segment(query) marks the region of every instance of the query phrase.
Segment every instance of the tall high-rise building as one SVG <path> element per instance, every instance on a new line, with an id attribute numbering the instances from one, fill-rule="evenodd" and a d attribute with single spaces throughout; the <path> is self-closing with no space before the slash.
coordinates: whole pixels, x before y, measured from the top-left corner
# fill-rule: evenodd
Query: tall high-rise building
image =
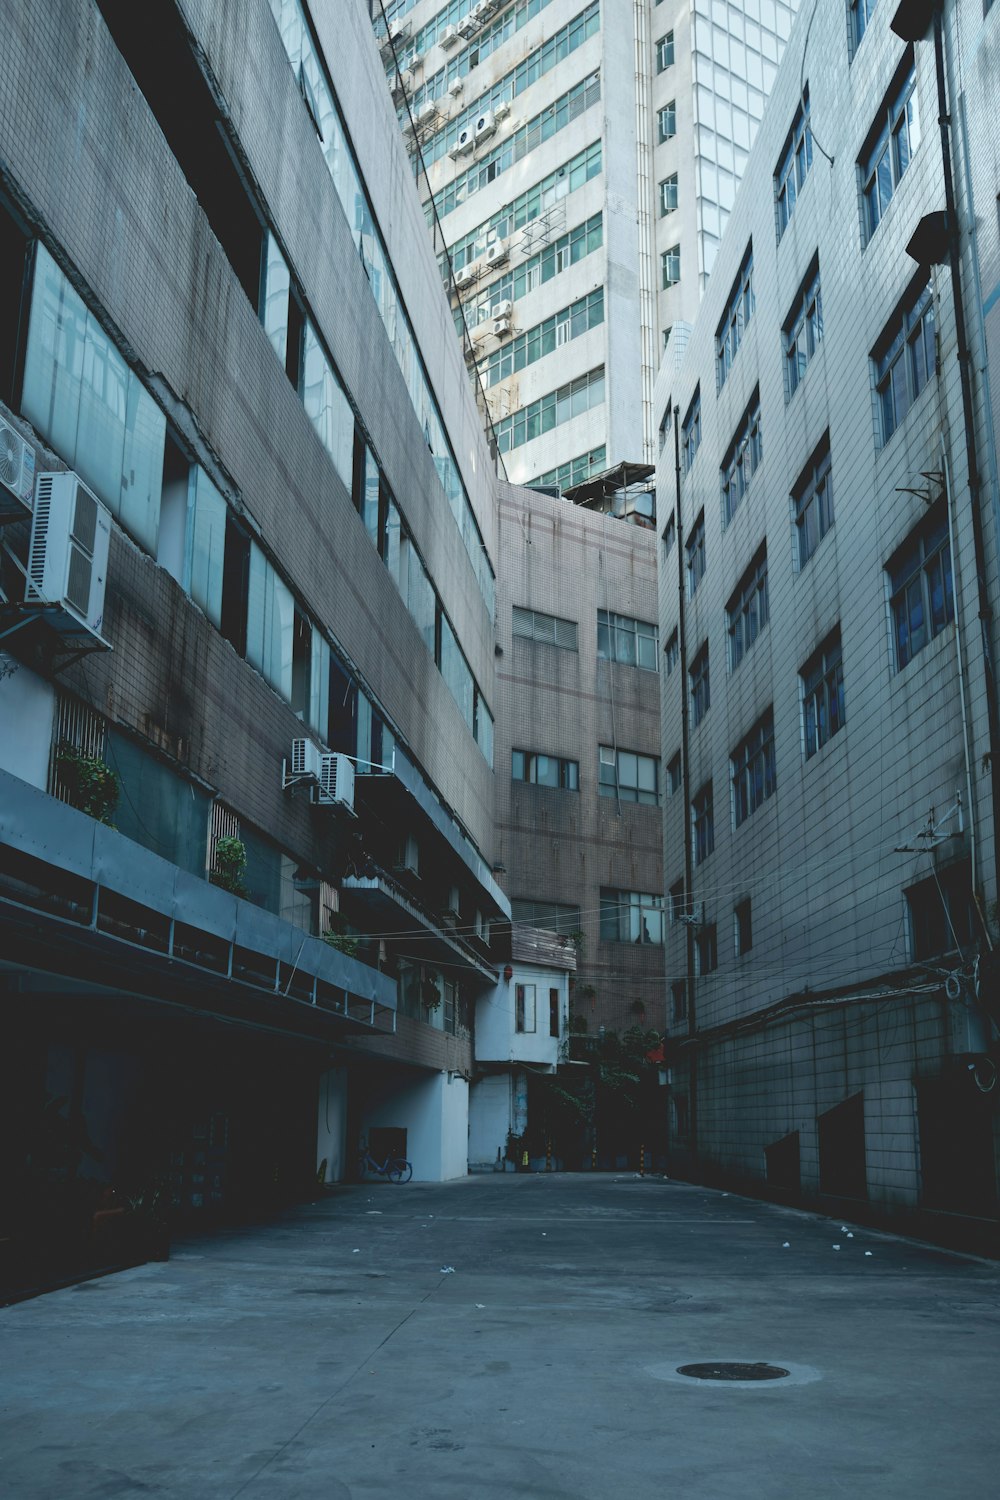
<path id="1" fill-rule="evenodd" d="M 568 487 L 624 461 L 654 461 L 653 383 L 663 348 L 686 340 L 796 8 L 783 0 L 749 0 L 712 6 L 705 0 L 639 0 L 616 13 L 598 0 L 446 0 L 371 0 L 374 26 L 461 333 L 468 332 L 467 359 L 477 366 L 495 442 L 510 481 Z"/>

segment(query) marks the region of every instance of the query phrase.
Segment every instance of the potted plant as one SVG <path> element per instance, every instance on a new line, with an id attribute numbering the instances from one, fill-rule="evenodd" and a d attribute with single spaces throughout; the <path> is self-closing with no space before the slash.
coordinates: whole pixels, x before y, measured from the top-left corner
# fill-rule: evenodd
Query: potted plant
<path id="1" fill-rule="evenodd" d="M 224 837 L 217 839 L 213 867 L 209 873 L 209 881 L 237 896 L 246 897 L 247 889 L 244 878 L 247 861 L 246 847 L 238 837 Z"/>
<path id="2" fill-rule="evenodd" d="M 421 985 L 421 996 L 425 1009 L 429 1012 L 437 1010 L 440 1006 L 442 997 L 438 987 L 438 977 L 435 972 L 429 971 L 425 975 Z"/>
<path id="3" fill-rule="evenodd" d="M 163 1179 L 153 1178 L 125 1198 L 126 1220 L 131 1247 L 143 1260 L 165 1261 L 169 1259 L 170 1247 L 169 1196 Z"/>
<path id="4" fill-rule="evenodd" d="M 118 776 L 99 757 L 87 755 L 68 741 L 62 741 L 56 749 L 56 762 L 60 779 L 68 795 L 71 805 L 107 826 L 113 826 L 112 818 L 119 801 L 120 787 Z"/>

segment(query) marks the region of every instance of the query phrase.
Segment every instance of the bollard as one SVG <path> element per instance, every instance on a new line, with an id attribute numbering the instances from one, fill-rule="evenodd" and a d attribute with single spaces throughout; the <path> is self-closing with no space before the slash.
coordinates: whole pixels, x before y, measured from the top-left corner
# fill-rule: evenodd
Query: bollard
<path id="1" fill-rule="evenodd" d="M 546 1143 L 546 1172 L 552 1172 L 552 1143 L 550 1137 Z"/>
<path id="2" fill-rule="evenodd" d="M 640 1147 L 639 1172 L 640 1177 L 644 1177 L 645 1173 L 645 1154 L 644 1143 Z"/>

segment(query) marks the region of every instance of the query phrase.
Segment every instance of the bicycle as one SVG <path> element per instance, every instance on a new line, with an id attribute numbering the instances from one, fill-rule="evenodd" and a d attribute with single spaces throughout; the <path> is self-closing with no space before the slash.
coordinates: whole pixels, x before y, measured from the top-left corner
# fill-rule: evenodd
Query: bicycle
<path id="1" fill-rule="evenodd" d="M 363 1179 L 366 1173 L 372 1173 L 386 1178 L 393 1183 L 406 1183 L 412 1178 L 412 1164 L 405 1159 L 389 1156 L 381 1163 L 377 1162 L 367 1148 L 358 1156 L 358 1176 Z"/>

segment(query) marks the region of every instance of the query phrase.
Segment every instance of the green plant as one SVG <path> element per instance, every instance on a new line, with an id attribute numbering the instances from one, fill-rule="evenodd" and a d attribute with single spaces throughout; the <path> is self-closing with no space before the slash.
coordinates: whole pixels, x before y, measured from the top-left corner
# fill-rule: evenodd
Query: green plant
<path id="1" fill-rule="evenodd" d="M 120 785 L 118 777 L 100 758 L 87 755 L 66 740 L 57 746 L 56 761 L 61 781 L 73 806 L 107 826 L 113 826 L 112 817 L 120 798 Z"/>
<path id="2" fill-rule="evenodd" d="M 246 847 L 240 839 L 232 837 L 227 837 L 216 840 L 214 865 L 209 874 L 210 882 L 238 896 L 246 896 L 247 890 L 244 879 L 247 861 Z"/>
<path id="3" fill-rule="evenodd" d="M 571 1034 L 583 1035 L 587 1033 L 588 1026 L 587 1017 L 576 1015 L 570 1015 L 568 1022 L 568 1028 Z"/>
<path id="4" fill-rule="evenodd" d="M 360 941 L 359 937 L 349 931 L 346 918 L 338 912 L 330 912 L 329 917 L 329 927 L 323 938 L 326 943 L 353 958 L 357 956 L 359 949 Z"/>

